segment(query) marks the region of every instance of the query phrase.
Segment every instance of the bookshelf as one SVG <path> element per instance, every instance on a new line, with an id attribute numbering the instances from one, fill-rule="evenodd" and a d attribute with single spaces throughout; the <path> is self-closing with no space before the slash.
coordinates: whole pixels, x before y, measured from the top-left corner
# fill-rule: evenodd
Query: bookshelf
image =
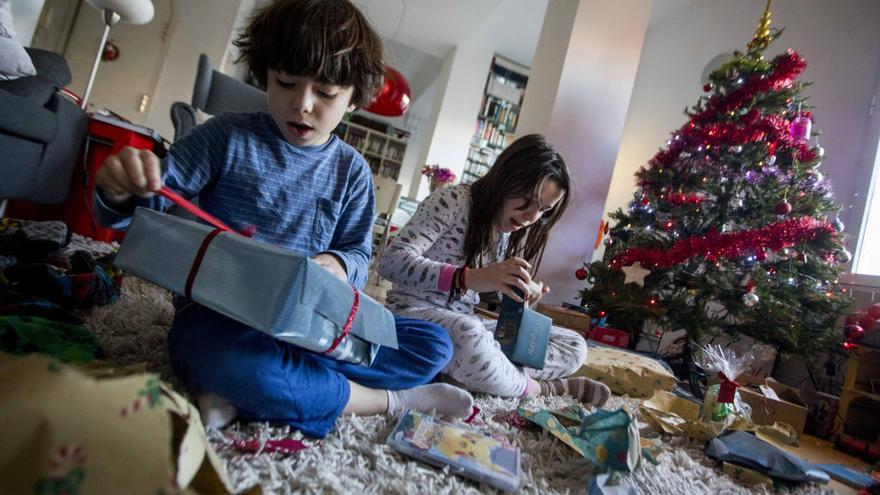
<path id="1" fill-rule="evenodd" d="M 509 143 L 516 129 L 523 97 L 528 79 L 529 69 L 499 55 L 495 55 L 490 66 L 480 110 L 477 116 L 475 132 L 470 144 L 461 183 L 472 183 L 487 173 L 501 150 Z"/>
<path id="2" fill-rule="evenodd" d="M 407 141 L 394 136 L 383 131 L 350 121 L 343 121 L 336 129 L 334 133 L 360 152 L 369 164 L 372 173 L 378 177 L 386 177 L 398 180 L 407 145 Z"/>

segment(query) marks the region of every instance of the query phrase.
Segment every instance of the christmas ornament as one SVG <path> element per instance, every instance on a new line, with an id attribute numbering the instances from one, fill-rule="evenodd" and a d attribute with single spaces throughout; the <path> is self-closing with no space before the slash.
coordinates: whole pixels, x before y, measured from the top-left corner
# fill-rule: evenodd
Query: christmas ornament
<path id="1" fill-rule="evenodd" d="M 844 249 L 840 249 L 834 253 L 834 259 L 837 263 L 844 264 L 850 262 L 852 258 L 851 254 L 848 250 Z"/>
<path id="2" fill-rule="evenodd" d="M 742 198 L 734 198 L 731 202 L 731 206 L 734 208 L 738 209 L 743 207 L 744 203 Z"/>
<path id="3" fill-rule="evenodd" d="M 845 227 L 844 223 L 838 218 L 837 218 L 831 223 L 838 232 L 843 232 L 843 231 Z"/>
<path id="4" fill-rule="evenodd" d="M 775 206 L 774 211 L 777 215 L 786 215 L 792 211 L 792 205 L 784 199 L 783 201 L 779 203 Z"/>
<path id="5" fill-rule="evenodd" d="M 811 119 L 803 114 L 799 114 L 791 123 L 790 128 L 790 137 L 796 142 L 801 142 L 805 141 L 809 138 L 812 124 Z"/>
<path id="6" fill-rule="evenodd" d="M 622 267 L 622 270 L 625 275 L 625 284 L 634 283 L 640 287 L 644 287 L 644 279 L 650 272 L 650 270 L 643 269 L 640 263 L 636 263 L 631 265 Z"/>
<path id="7" fill-rule="evenodd" d="M 825 153 L 825 151 L 823 147 L 817 145 L 815 148 L 815 152 L 816 156 L 821 157 L 823 157 Z"/>
<path id="8" fill-rule="evenodd" d="M 858 325 L 866 331 L 873 331 L 877 323 L 877 319 L 869 314 L 865 314 L 860 317 L 858 321 Z"/>
<path id="9" fill-rule="evenodd" d="M 743 148 L 741 145 L 735 145 L 730 147 L 730 151 L 733 153 L 738 154 L 742 152 Z"/>
<path id="10" fill-rule="evenodd" d="M 742 296 L 743 303 L 745 306 L 750 308 L 754 306 L 759 302 L 760 298 L 758 295 L 753 292 L 748 292 Z"/>
<path id="11" fill-rule="evenodd" d="M 847 340 L 852 341 L 857 341 L 861 339 L 865 335 L 865 331 L 863 327 L 858 325 L 847 325 L 844 329 L 844 334 Z"/>
<path id="12" fill-rule="evenodd" d="M 799 252 L 796 258 L 798 262 L 802 263 L 806 263 L 807 261 L 807 256 L 805 253 L 801 252 Z"/>
<path id="13" fill-rule="evenodd" d="M 582 281 L 586 279 L 588 274 L 587 275 L 587 271 L 583 268 L 580 268 L 576 270 L 575 275 L 577 280 L 581 280 Z"/>
<path id="14" fill-rule="evenodd" d="M 711 91 L 712 87 L 712 85 L 707 83 L 703 87 L 704 92 L 708 92 Z"/>
<path id="15" fill-rule="evenodd" d="M 386 66 L 385 70 L 383 86 L 375 98 L 368 106 L 364 107 L 365 111 L 384 116 L 395 117 L 403 115 L 409 108 L 412 101 L 412 93 L 407 80 L 400 72 L 390 66 Z"/>

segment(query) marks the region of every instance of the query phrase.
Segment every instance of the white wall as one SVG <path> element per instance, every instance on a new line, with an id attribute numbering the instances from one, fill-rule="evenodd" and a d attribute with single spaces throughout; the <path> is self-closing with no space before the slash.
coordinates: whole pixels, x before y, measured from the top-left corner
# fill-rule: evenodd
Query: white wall
<path id="1" fill-rule="evenodd" d="M 169 115 L 170 105 L 176 101 L 190 102 L 192 96 L 192 92 L 199 55 L 203 53 L 207 54 L 215 67 L 220 67 L 224 62 L 229 42 L 234 34 L 234 28 L 245 9 L 240 9 L 242 3 L 253 4 L 252 0 L 188 0 L 181 2 L 174 2 L 176 10 L 174 24 L 167 53 L 146 118 L 146 125 L 155 129 L 163 136 L 170 139 L 174 134 Z"/>
<path id="2" fill-rule="evenodd" d="M 577 301 L 582 284 L 573 275 L 591 249 L 600 220 L 623 130 L 650 14 L 650 0 L 553 0 L 548 7 L 529 86 L 524 101 L 519 133 L 542 132 L 565 159 L 574 183 L 568 210 L 551 233 L 537 278 L 549 285 L 551 291 L 544 299 L 550 303 Z"/>
<path id="3" fill-rule="evenodd" d="M 880 2 L 873 0 L 850 0 L 846 2 L 830 2 L 823 0 L 776 0 L 772 6 L 773 27 L 785 27 L 784 35 L 768 50 L 768 55 L 774 55 L 792 47 L 808 61 L 808 67 L 800 79 L 815 82 L 805 90 L 815 108 L 816 129 L 823 131 L 820 142 L 827 152 L 821 168 L 831 179 L 837 200 L 845 206 L 864 201 L 876 148 L 876 125 L 867 116 L 868 104 L 877 87 L 880 70 L 880 31 L 876 28 L 880 13 Z M 700 76 L 707 62 L 719 53 L 743 48 L 751 38 L 765 4 L 765 0 L 704 0 L 654 27 L 648 32 L 605 211 L 609 212 L 627 205 L 635 189 L 633 174 L 664 144 L 671 132 L 687 122 L 682 110 L 696 102 L 701 90 Z M 858 233 L 858 208 L 844 210 L 841 217 L 852 237 Z"/>

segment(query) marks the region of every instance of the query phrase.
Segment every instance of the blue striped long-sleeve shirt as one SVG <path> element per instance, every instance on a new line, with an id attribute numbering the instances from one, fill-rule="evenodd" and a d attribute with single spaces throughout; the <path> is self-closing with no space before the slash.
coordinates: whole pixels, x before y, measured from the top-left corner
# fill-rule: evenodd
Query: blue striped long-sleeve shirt
<path id="1" fill-rule="evenodd" d="M 371 250 L 371 234 L 375 211 L 375 200 L 371 173 L 368 164 L 356 150 L 334 135 L 323 146 L 297 147 L 288 143 L 268 113 L 222 114 L 197 127 L 171 147 L 163 162 L 164 184 L 188 199 L 198 195 L 200 207 L 236 230 L 252 225 L 256 228 L 255 239 L 284 247 L 306 256 L 327 252 L 338 256 L 343 262 L 350 283 L 361 289 L 366 284 Z M 96 195 L 96 212 L 101 222 L 113 228 L 125 228 L 131 220 L 131 211 L 123 212 L 110 208 Z M 137 205 L 163 210 L 172 205 L 163 198 L 137 199 Z"/>

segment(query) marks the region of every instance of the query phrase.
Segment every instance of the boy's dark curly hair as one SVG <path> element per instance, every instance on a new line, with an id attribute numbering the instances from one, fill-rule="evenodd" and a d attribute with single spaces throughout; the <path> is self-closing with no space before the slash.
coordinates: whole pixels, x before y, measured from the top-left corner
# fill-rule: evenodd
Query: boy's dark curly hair
<path id="1" fill-rule="evenodd" d="M 241 50 L 238 61 L 245 61 L 250 72 L 262 86 L 266 88 L 268 71 L 272 69 L 299 76 L 312 78 L 318 82 L 353 87 L 352 103 L 360 107 L 369 104 L 382 85 L 385 67 L 381 39 L 360 11 L 347 0 L 276 0 L 255 13 L 248 25 L 232 43 Z"/>

